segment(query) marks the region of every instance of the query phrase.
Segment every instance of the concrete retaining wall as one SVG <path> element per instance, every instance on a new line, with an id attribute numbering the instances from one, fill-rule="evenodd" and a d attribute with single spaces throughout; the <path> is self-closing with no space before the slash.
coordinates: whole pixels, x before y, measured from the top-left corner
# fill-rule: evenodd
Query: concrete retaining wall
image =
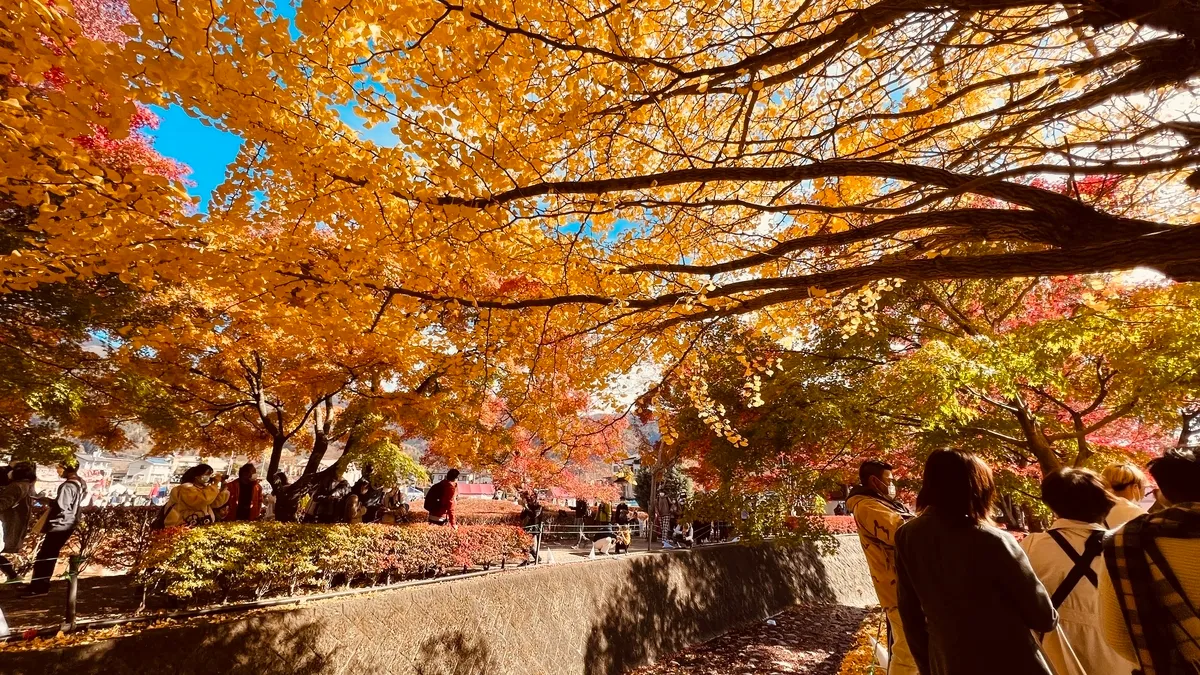
<path id="1" fill-rule="evenodd" d="M 724 546 L 661 554 L 628 556 L 584 564 L 555 565 L 282 608 L 215 623 L 154 629 L 124 638 L 56 650 L 0 653 L 0 673 L 43 675 L 102 673 L 109 675 L 164 675 L 389 673 L 415 675 L 614 675 L 797 603 L 873 604 L 875 600 L 862 553 L 854 537 L 838 537 L 839 549 L 824 557 L 810 547 Z"/>

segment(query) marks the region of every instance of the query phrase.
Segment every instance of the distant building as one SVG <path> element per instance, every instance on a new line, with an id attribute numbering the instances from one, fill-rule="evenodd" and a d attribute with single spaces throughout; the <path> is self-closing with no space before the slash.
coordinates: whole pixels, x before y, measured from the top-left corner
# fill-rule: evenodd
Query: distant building
<path id="1" fill-rule="evenodd" d="M 489 483 L 470 483 L 461 481 L 457 483 L 457 496 L 462 499 L 492 499 L 495 494 L 495 488 L 493 484 Z"/>
<path id="2" fill-rule="evenodd" d="M 140 485 L 167 484 L 173 481 L 173 464 L 170 458 L 151 457 L 131 461 L 126 471 L 126 475 L 123 481 L 126 485 L 135 486 Z"/>

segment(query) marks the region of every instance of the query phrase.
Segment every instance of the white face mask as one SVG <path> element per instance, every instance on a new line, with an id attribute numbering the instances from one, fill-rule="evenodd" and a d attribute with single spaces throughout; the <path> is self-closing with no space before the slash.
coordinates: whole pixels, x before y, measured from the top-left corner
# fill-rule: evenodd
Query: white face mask
<path id="1" fill-rule="evenodd" d="M 896 487 L 894 483 L 888 485 L 887 490 L 888 497 L 891 499 L 895 499 L 897 492 Z"/>

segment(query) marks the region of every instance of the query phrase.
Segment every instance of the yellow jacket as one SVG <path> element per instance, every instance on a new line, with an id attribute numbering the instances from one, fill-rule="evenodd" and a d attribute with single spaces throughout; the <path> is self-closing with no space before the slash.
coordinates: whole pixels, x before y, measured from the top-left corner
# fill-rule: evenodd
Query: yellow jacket
<path id="1" fill-rule="evenodd" d="M 859 538 L 867 560 L 874 587 L 880 604 L 885 611 L 898 607 L 897 592 L 897 577 L 895 559 L 895 533 L 905 520 L 904 516 L 877 497 L 864 494 L 852 494 L 847 501 L 847 507 L 855 519 Z"/>
<path id="2" fill-rule="evenodd" d="M 164 520 L 164 526 L 169 527 L 181 525 L 200 525 L 209 524 L 216 521 L 214 509 L 223 507 L 228 498 L 228 493 L 219 482 L 214 482 L 202 487 L 189 483 L 182 484 L 172 489 L 165 507 L 167 511 Z"/>

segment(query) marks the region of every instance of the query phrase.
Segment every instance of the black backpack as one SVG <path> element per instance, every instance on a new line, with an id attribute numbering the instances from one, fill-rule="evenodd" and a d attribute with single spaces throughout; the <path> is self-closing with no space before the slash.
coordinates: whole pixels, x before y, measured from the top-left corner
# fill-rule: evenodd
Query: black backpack
<path id="1" fill-rule="evenodd" d="M 441 483 L 433 485 L 427 492 L 423 504 L 424 510 L 428 513 L 433 513 L 441 510 L 443 500 L 441 495 L 442 491 L 439 487 Z"/>

